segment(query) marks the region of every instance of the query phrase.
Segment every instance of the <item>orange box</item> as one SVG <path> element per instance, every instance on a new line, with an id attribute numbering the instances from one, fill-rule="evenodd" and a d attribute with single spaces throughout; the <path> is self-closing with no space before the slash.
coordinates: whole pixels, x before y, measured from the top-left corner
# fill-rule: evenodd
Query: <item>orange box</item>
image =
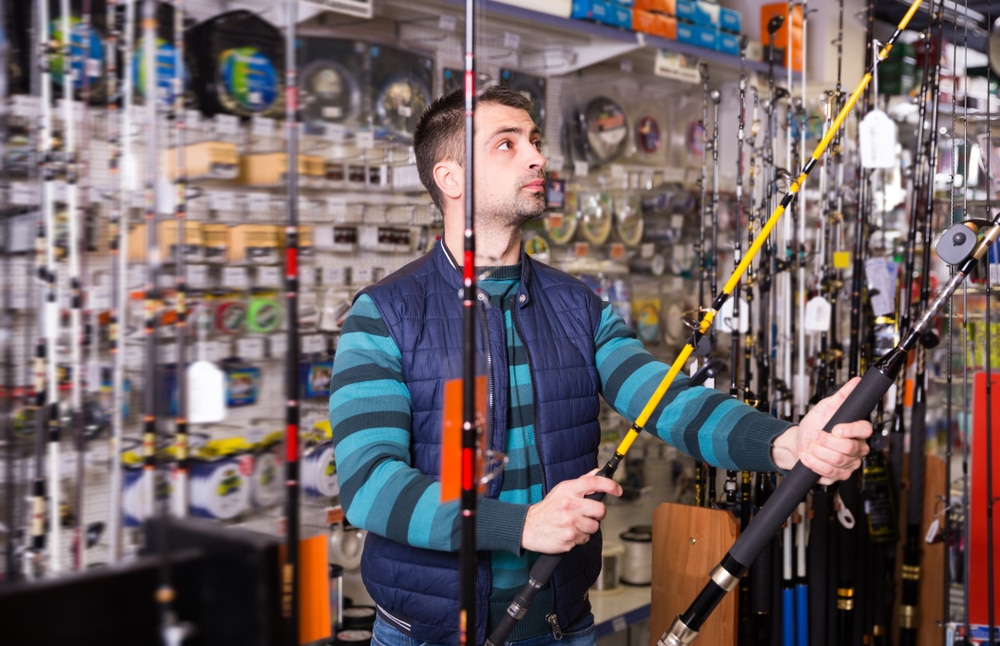
<path id="1" fill-rule="evenodd" d="M 658 12 L 672 16 L 676 16 L 676 5 L 675 0 L 634 0 L 633 5 L 633 10 L 651 11 Z"/>
<path id="2" fill-rule="evenodd" d="M 767 26 L 771 19 L 780 15 L 785 19 L 781 26 L 773 35 L 773 45 L 775 49 L 785 52 L 780 64 L 797 71 L 802 71 L 803 57 L 803 22 L 802 5 L 793 6 L 790 19 L 788 12 L 788 3 L 771 3 L 760 6 L 760 40 L 766 50 L 769 41 Z M 791 51 L 787 51 L 789 44 L 789 29 L 791 29 Z"/>
<path id="3" fill-rule="evenodd" d="M 633 8 L 633 30 L 637 32 L 641 32 L 662 37 L 667 39 L 676 40 L 677 32 L 677 20 L 674 16 L 670 16 L 656 12 Z"/>

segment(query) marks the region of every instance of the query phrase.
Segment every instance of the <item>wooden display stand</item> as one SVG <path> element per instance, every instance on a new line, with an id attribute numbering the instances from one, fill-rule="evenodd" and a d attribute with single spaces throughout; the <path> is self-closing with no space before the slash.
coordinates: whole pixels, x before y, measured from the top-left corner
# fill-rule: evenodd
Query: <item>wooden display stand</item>
<path id="1" fill-rule="evenodd" d="M 656 646 L 657 641 L 670 626 L 678 614 L 683 613 L 709 581 L 710 572 L 723 558 L 738 537 L 738 524 L 732 514 L 726 511 L 673 503 L 662 503 L 653 513 L 652 570 L 650 626 L 650 645 Z M 696 640 L 700 643 L 724 646 L 735 646 L 737 639 L 737 594 L 727 594 L 704 623 Z"/>
<path id="2" fill-rule="evenodd" d="M 922 543 L 921 548 L 918 614 L 918 644 L 930 646 L 943 643 L 944 631 L 941 623 L 944 612 L 942 591 L 944 584 L 944 543 L 940 541 L 932 544 Z M 941 458 L 928 454 L 925 458 L 925 478 L 923 502 L 922 534 L 925 534 L 930 524 L 941 511 L 947 492 L 945 480 L 945 463 Z M 895 574 L 896 595 L 891 639 L 895 639 L 899 634 L 899 612 L 902 584 L 899 564 L 903 563 L 903 546 L 906 539 L 900 539 L 897 550 L 897 570 Z M 904 532 L 907 524 L 905 503 L 900 512 L 900 526 Z M 909 465 L 909 457 L 907 453 L 904 457 L 904 464 Z M 908 469 L 904 469 L 904 475 L 908 476 Z"/>

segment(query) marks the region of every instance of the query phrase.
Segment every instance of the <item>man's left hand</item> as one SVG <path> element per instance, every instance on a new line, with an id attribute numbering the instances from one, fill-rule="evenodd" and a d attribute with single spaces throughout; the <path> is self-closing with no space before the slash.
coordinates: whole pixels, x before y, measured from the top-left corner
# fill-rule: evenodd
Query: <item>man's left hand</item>
<path id="1" fill-rule="evenodd" d="M 872 426 L 867 420 L 838 424 L 829 433 L 823 430 L 824 426 L 861 380 L 856 376 L 833 394 L 817 403 L 802 419 L 799 424 L 788 429 L 773 441 L 771 457 L 780 469 L 787 471 L 798 461 L 820 476 L 819 483 L 826 485 L 848 478 L 861 464 L 862 459 L 870 452 L 866 440 L 872 435 Z"/>

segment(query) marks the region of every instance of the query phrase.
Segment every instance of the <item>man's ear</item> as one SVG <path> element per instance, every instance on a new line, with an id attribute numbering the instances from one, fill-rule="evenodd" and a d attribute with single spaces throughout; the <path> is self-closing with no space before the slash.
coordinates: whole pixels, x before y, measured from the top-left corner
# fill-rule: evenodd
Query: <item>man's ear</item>
<path id="1" fill-rule="evenodd" d="M 464 192 L 464 184 L 465 180 L 463 168 L 458 164 L 452 161 L 441 161 L 434 167 L 433 174 L 434 180 L 444 196 L 451 199 L 460 199 Z"/>

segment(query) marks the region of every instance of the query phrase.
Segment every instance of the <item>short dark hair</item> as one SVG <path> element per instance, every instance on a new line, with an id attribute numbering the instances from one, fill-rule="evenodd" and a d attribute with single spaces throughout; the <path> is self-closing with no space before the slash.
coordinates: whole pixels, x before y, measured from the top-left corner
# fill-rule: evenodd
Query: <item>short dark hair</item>
<path id="1" fill-rule="evenodd" d="M 444 158 L 465 165 L 464 127 L 465 123 L 465 99 L 464 90 L 457 90 L 435 100 L 420 118 L 414 131 L 413 143 L 419 177 L 438 209 L 443 209 L 441 193 L 433 178 L 433 167 Z M 498 104 L 531 112 L 532 102 L 518 91 L 501 86 L 492 86 L 483 91 L 477 100 L 478 104 Z"/>

